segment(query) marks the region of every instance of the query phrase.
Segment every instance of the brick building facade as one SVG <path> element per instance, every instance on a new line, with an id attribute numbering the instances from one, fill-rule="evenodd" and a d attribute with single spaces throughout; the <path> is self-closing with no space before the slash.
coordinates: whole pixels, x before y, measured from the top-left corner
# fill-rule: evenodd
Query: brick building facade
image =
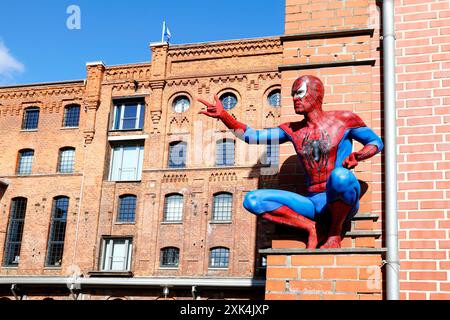
<path id="1" fill-rule="evenodd" d="M 202 107 L 197 98 L 210 99 L 217 94 L 231 104 L 238 102 L 229 112 L 239 120 L 255 128 L 267 128 L 298 118 L 293 112 L 290 91 L 293 80 L 302 73 L 318 75 L 325 84 L 324 110 L 352 110 L 383 138 L 383 111 L 381 17 L 377 2 L 366 0 L 340 1 L 286 0 L 285 35 L 275 37 L 183 45 L 151 44 L 151 63 L 107 66 L 100 62 L 88 63 L 86 80 L 0 88 L 0 196 L 0 256 L 2 260 L 0 293 L 2 297 L 103 299 L 112 298 L 191 298 L 342 299 L 382 299 L 384 295 L 384 184 L 389 182 L 383 171 L 383 154 L 362 163 L 354 170 L 364 189 L 359 213 L 347 228 L 342 250 L 338 252 L 305 252 L 303 240 L 296 232 L 257 220 L 242 207 L 242 199 L 248 191 L 258 188 L 279 188 L 304 192 L 302 169 L 297 164 L 292 146 L 287 144 L 279 147 L 279 173 L 267 167 L 268 159 L 275 158 L 278 153 L 263 146 L 249 146 L 238 140 L 219 122 L 198 114 Z M 399 193 L 400 287 L 402 299 L 433 299 L 450 297 L 449 260 L 449 152 L 449 26 L 450 1 L 395 1 L 397 48 L 398 167 Z M 269 99 L 281 97 L 281 107 L 270 106 Z M 79 122 L 74 126 L 71 119 L 76 118 L 76 106 L 80 107 Z M 10 236 L 23 227 L 21 240 Z M 181 165 L 171 158 L 181 154 Z M 267 274 L 262 266 L 267 257 Z"/>

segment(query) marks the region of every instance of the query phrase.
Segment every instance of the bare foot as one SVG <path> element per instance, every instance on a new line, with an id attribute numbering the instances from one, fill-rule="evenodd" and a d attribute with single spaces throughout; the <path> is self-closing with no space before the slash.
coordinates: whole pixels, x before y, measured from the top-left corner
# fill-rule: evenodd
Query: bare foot
<path id="1" fill-rule="evenodd" d="M 320 249 L 324 249 L 339 248 L 341 247 L 341 237 L 339 236 L 331 236 L 327 239 L 326 243 L 321 246 Z"/>

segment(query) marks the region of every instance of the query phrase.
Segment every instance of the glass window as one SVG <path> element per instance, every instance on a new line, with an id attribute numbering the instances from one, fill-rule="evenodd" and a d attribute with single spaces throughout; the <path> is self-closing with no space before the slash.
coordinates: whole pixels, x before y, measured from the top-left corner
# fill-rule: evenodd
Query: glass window
<path id="1" fill-rule="evenodd" d="M 190 105 L 190 101 L 188 97 L 186 96 L 178 96 L 173 102 L 173 110 L 178 113 L 186 112 L 189 109 Z"/>
<path id="2" fill-rule="evenodd" d="M 19 159 L 17 173 L 19 175 L 27 175 L 31 174 L 32 170 L 32 166 L 34 155 L 34 150 L 28 149 L 24 150 L 19 151 Z"/>
<path id="3" fill-rule="evenodd" d="M 210 262 L 209 264 L 210 268 L 227 268 L 229 264 L 229 248 L 219 247 L 211 249 L 210 254 Z"/>
<path id="4" fill-rule="evenodd" d="M 50 227 L 50 231 L 48 243 L 48 247 L 46 261 L 46 266 L 61 266 L 62 262 L 63 255 L 66 225 L 69 202 L 69 197 L 56 197 L 53 201 L 52 214 Z"/>
<path id="5" fill-rule="evenodd" d="M 112 154 L 110 170 L 110 181 L 140 181 L 141 179 L 142 167 L 144 150 L 144 146 L 139 144 L 138 145 L 131 144 L 125 145 L 114 146 L 112 150 Z"/>
<path id="6" fill-rule="evenodd" d="M 170 195 L 166 196 L 165 200 L 164 213 L 164 221 L 182 221 L 183 211 L 183 196 L 179 194 L 172 194 L 174 195 Z"/>
<path id="7" fill-rule="evenodd" d="M 163 248 L 161 251 L 161 266 L 164 267 L 178 267 L 179 261 L 179 249 L 174 247 L 166 247 L 168 248 Z"/>
<path id="8" fill-rule="evenodd" d="M 103 246 L 101 268 L 102 271 L 131 271 L 132 238 L 105 238 L 103 241 Z"/>
<path id="9" fill-rule="evenodd" d="M 63 126 L 66 127 L 78 127 L 79 123 L 80 111 L 80 106 L 78 105 L 70 105 L 65 107 L 64 119 Z"/>
<path id="10" fill-rule="evenodd" d="M 232 201 L 233 197 L 232 194 L 228 193 L 222 193 L 214 195 L 213 204 L 213 209 L 212 220 L 215 221 L 231 221 L 232 213 Z"/>
<path id="11" fill-rule="evenodd" d="M 63 173 L 73 173 L 74 169 L 75 153 L 75 149 L 73 148 L 62 148 L 61 150 L 60 148 L 58 167 L 58 172 Z"/>
<path id="12" fill-rule="evenodd" d="M 231 93 L 224 93 L 220 98 L 220 99 L 225 110 L 229 110 L 234 108 L 237 104 L 237 98 L 235 94 Z"/>
<path id="13" fill-rule="evenodd" d="M 119 222 L 134 222 L 135 220 L 136 200 L 136 196 L 132 195 L 124 195 L 120 197 L 119 198 L 119 210 L 117 220 Z"/>
<path id="14" fill-rule="evenodd" d="M 39 116 L 39 112 L 40 112 L 39 108 L 35 107 L 33 107 L 25 109 L 22 127 L 23 130 L 31 130 L 36 129 L 38 128 Z"/>
<path id="15" fill-rule="evenodd" d="M 269 166 L 274 166 L 278 167 L 279 163 L 279 144 L 268 144 L 267 147 L 265 156 L 263 159 L 263 164 Z"/>
<path id="16" fill-rule="evenodd" d="M 219 166 L 233 166 L 235 163 L 235 141 L 233 140 L 227 139 L 223 139 L 216 142 L 216 165 Z"/>
<path id="17" fill-rule="evenodd" d="M 19 263 L 21 244 L 23 232 L 26 209 L 27 203 L 27 199 L 19 197 L 12 199 L 11 204 L 10 213 L 10 217 L 7 231 L 3 264 L 6 266 L 17 266 Z"/>
<path id="18" fill-rule="evenodd" d="M 269 105 L 276 108 L 280 107 L 281 103 L 281 93 L 280 89 L 275 89 L 269 93 L 268 97 L 267 97 Z"/>
<path id="19" fill-rule="evenodd" d="M 168 167 L 171 168 L 185 168 L 186 166 L 186 160 L 187 144 L 184 142 L 176 141 L 178 142 L 172 142 L 169 146 L 169 162 Z"/>
<path id="20" fill-rule="evenodd" d="M 137 102 L 133 102 L 116 102 L 114 109 L 114 113 L 113 130 L 131 130 L 142 129 L 144 120 L 145 108 L 145 104 L 143 101 Z"/>

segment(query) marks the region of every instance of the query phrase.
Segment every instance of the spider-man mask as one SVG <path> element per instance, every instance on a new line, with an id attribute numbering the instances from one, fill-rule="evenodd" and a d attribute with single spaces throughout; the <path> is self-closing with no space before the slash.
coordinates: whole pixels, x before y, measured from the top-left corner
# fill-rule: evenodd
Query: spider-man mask
<path id="1" fill-rule="evenodd" d="M 305 114 L 310 112 L 315 109 L 321 110 L 322 103 L 324 94 L 324 88 L 323 84 L 320 79 L 314 76 L 310 75 L 305 75 L 300 77 L 295 80 L 292 86 L 292 94 L 295 112 L 298 114 Z"/>

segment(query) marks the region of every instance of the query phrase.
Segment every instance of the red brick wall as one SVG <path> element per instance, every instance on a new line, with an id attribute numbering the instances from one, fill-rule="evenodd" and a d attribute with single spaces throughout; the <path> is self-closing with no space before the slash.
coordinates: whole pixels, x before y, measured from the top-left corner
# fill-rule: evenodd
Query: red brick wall
<path id="1" fill-rule="evenodd" d="M 450 1 L 397 0 L 395 4 L 397 49 L 398 182 L 399 236 L 401 267 L 401 299 L 450 299 L 449 259 L 450 195 L 450 124 Z M 380 27 L 381 23 L 380 10 L 374 1 L 328 1 L 286 0 L 285 35 L 316 33 L 350 29 L 373 28 L 372 37 L 343 37 L 284 42 L 283 64 L 302 64 L 371 58 L 375 60 L 372 66 L 337 67 L 287 71 L 282 73 L 283 106 L 282 119 L 291 119 L 293 113 L 289 93 L 291 83 L 298 75 L 308 73 L 318 75 L 324 82 L 326 87 L 324 109 L 348 109 L 360 114 L 369 126 L 381 135 L 383 113 Z M 355 170 L 356 176 L 370 185 L 360 211 L 384 214 L 382 198 L 383 186 L 382 157 L 378 156 Z M 285 159 L 293 154 L 293 148 L 283 147 L 281 152 Z M 383 222 L 379 220 L 374 228 L 383 229 Z"/>
<path id="2" fill-rule="evenodd" d="M 398 160 L 400 249 L 401 265 L 401 299 L 450 299 L 449 257 L 450 251 L 449 231 L 450 225 L 450 182 L 450 11 L 450 1 L 426 1 L 402 0 L 396 2 L 397 70 L 397 102 L 399 155 Z"/>

